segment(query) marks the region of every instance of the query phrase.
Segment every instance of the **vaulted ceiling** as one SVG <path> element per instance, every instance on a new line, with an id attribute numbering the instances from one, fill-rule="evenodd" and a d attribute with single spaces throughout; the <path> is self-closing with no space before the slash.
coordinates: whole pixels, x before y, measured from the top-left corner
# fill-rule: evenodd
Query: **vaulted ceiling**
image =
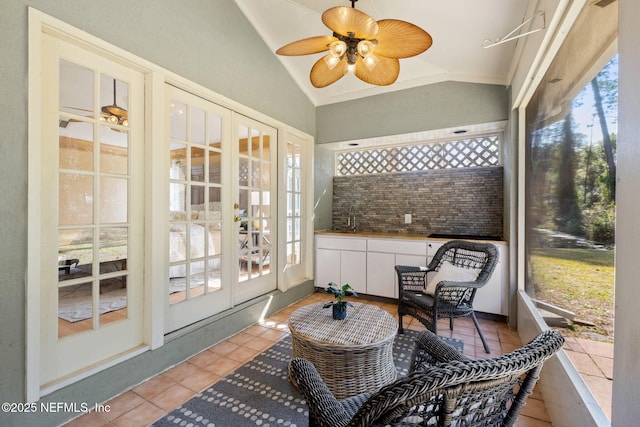
<path id="1" fill-rule="evenodd" d="M 315 105 L 322 105 L 444 81 L 459 81 L 509 85 L 517 40 L 501 43 L 489 48 L 482 46 L 501 39 L 509 34 L 534 15 L 533 19 L 513 34 L 516 35 L 544 25 L 544 18 L 528 10 L 529 0 L 441 0 L 437 1 L 415 0 L 358 0 L 354 6 L 376 20 L 387 19 L 399 19 L 415 24 L 428 32 L 433 38 L 433 46 L 421 55 L 400 60 L 400 73 L 397 81 L 389 86 L 377 86 L 364 83 L 353 75 L 347 75 L 328 87 L 319 89 L 312 86 L 309 79 L 309 73 L 314 63 L 324 55 L 323 53 L 303 56 L 278 56 L 292 77 Z M 335 6 L 351 6 L 351 2 L 344 0 L 234 0 L 273 53 L 281 46 L 300 39 L 333 33 L 321 22 L 321 15 L 325 10 Z"/>

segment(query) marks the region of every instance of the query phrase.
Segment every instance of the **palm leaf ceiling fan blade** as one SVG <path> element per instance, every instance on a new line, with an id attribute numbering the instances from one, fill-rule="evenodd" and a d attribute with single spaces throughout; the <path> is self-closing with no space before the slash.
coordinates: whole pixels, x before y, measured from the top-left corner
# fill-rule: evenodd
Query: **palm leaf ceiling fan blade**
<path id="1" fill-rule="evenodd" d="M 358 58 L 355 67 L 355 75 L 361 80 L 367 83 L 382 86 L 386 86 L 394 83 L 398 78 L 400 70 L 400 64 L 398 58 L 389 58 L 380 56 L 376 58 L 377 63 L 373 68 L 369 69 L 362 58 Z"/>
<path id="2" fill-rule="evenodd" d="M 344 76 L 347 71 L 347 64 L 346 59 L 342 58 L 334 67 L 329 67 L 328 62 L 332 59 L 332 55 L 326 55 L 315 63 L 312 68 L 310 74 L 310 80 L 314 87 L 319 88 L 325 87 L 335 82 Z"/>
<path id="3" fill-rule="evenodd" d="M 330 29 L 336 33 L 344 36 L 348 36 L 352 33 L 351 37 L 362 39 L 370 39 L 374 38 L 378 32 L 378 25 L 376 21 L 368 15 L 354 8 L 339 6 L 326 10 L 322 15 L 322 22 Z"/>
<path id="4" fill-rule="evenodd" d="M 280 48 L 276 52 L 276 54 L 287 56 L 295 56 L 313 54 L 329 50 L 329 45 L 338 39 L 332 36 L 315 36 L 290 43 Z"/>
<path id="5" fill-rule="evenodd" d="M 415 25 L 402 20 L 387 19 L 378 21 L 379 31 L 376 37 L 378 43 L 375 49 L 376 55 L 392 58 L 406 58 L 418 55 L 431 47 L 432 43 L 432 37 L 426 31 Z"/>

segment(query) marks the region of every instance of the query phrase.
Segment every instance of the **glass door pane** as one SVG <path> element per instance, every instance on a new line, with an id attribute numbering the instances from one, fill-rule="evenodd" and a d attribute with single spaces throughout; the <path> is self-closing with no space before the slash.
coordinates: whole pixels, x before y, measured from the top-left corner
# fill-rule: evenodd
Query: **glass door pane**
<path id="1" fill-rule="evenodd" d="M 168 239 L 169 255 L 168 278 L 168 332 L 210 316 L 230 306 L 230 286 L 223 286 L 223 267 L 226 259 L 224 221 L 225 197 L 230 198 L 225 187 L 229 181 L 230 167 L 226 151 L 230 141 L 230 112 L 202 98 L 185 92 L 168 85 L 169 157 L 169 222 Z"/>
<path id="2" fill-rule="evenodd" d="M 276 158 L 276 131 L 272 128 L 238 115 L 237 134 L 237 148 L 235 165 L 237 202 L 236 217 L 238 240 L 237 252 L 238 282 L 240 286 L 236 290 L 236 303 L 275 288 L 276 284 L 272 261 L 276 261 L 275 252 L 275 211 L 277 195 L 276 169 L 271 160 Z"/>
<path id="3" fill-rule="evenodd" d="M 98 329 L 106 324 L 127 319 L 128 298 L 127 289 L 127 263 L 129 248 L 129 190 L 131 178 L 129 174 L 129 137 L 127 115 L 128 83 L 65 60 L 61 60 L 58 139 L 58 317 L 58 338 L 63 338 L 81 332 Z M 96 92 L 101 94 L 99 104 L 92 103 Z"/>

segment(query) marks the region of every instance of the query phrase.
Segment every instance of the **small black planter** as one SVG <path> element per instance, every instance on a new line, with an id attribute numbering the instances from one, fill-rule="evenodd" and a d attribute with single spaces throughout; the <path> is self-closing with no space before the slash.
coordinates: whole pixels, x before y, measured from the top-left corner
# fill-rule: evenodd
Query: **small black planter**
<path id="1" fill-rule="evenodd" d="M 347 306 L 346 304 L 342 305 L 337 304 L 333 304 L 332 309 L 333 307 L 333 318 L 339 320 L 345 319 L 347 314 Z"/>

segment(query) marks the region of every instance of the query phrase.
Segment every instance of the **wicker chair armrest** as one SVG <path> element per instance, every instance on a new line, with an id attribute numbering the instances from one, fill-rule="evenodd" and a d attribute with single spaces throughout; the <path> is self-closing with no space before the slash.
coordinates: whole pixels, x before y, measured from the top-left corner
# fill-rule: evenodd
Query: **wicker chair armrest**
<path id="1" fill-rule="evenodd" d="M 328 388 L 315 367 L 310 361 L 300 358 L 294 358 L 290 361 L 289 368 L 289 373 L 291 378 L 297 385 L 300 392 L 304 395 L 309 407 L 310 424 L 321 427 L 338 427 L 348 425 L 352 414 L 349 414 L 341 403 Z"/>
<path id="2" fill-rule="evenodd" d="M 409 372 L 413 372 L 418 370 L 422 370 L 430 366 L 437 365 L 444 363 L 448 363 L 452 361 L 460 361 L 471 360 L 461 353 L 454 347 L 440 339 L 437 335 L 428 330 L 425 330 L 420 332 L 416 338 L 415 343 L 410 362 Z"/>
<path id="3" fill-rule="evenodd" d="M 396 265 L 395 267 L 398 277 L 399 290 L 402 292 L 405 286 L 411 290 L 416 290 L 417 287 L 421 287 L 422 289 L 426 289 L 427 283 L 427 272 L 435 271 L 427 267 Z"/>

